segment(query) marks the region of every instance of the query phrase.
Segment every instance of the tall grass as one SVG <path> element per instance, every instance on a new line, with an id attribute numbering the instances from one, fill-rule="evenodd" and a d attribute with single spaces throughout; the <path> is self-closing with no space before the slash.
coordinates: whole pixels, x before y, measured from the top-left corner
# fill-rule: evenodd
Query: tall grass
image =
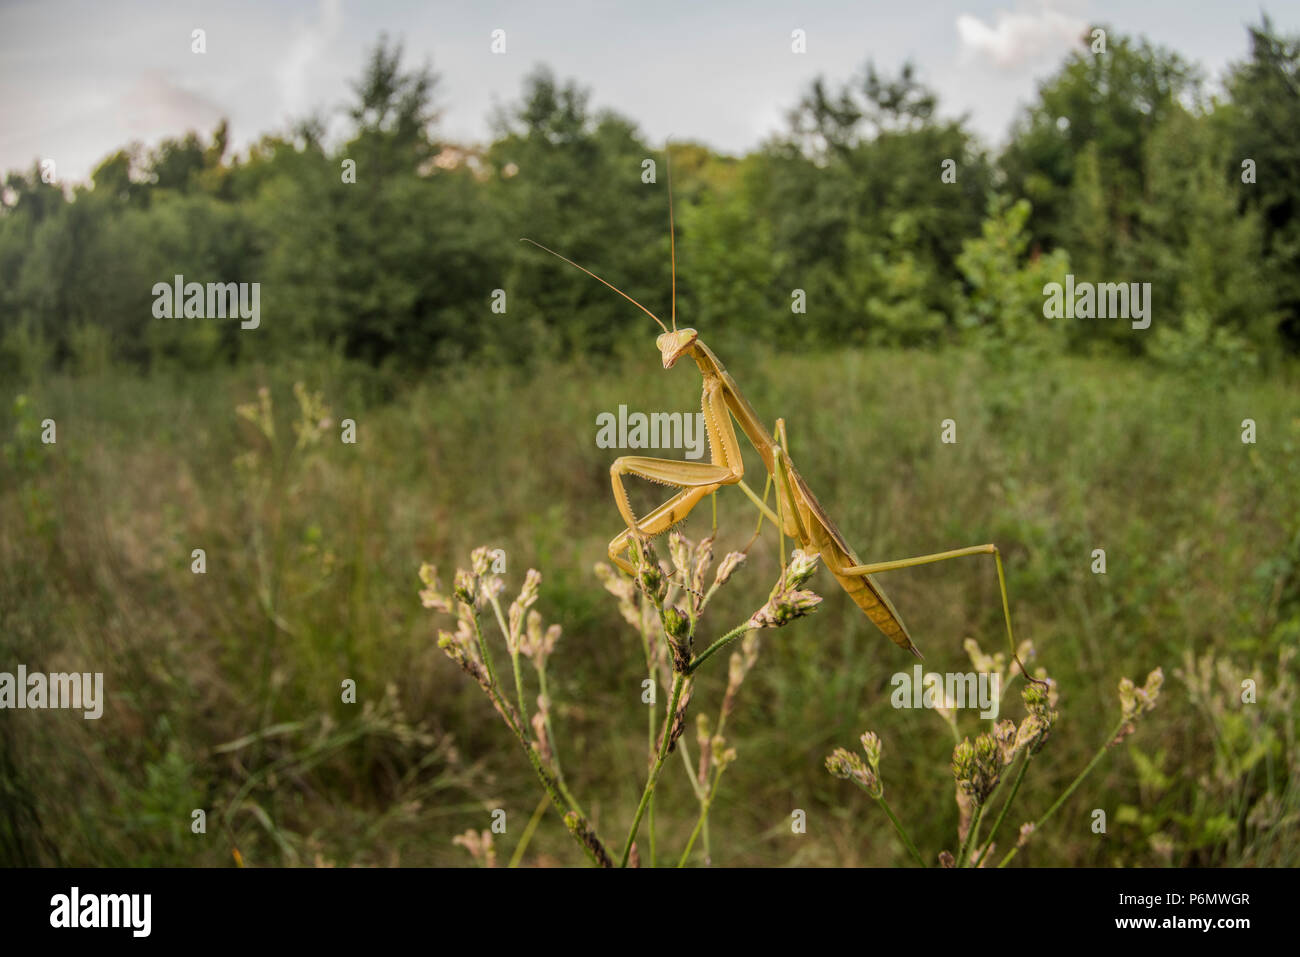
<path id="1" fill-rule="evenodd" d="M 546 575 L 540 611 L 565 629 L 550 669 L 556 737 L 564 743 L 568 783 L 596 827 L 622 834 L 641 796 L 646 732 L 643 653 L 592 571 L 622 523 L 609 495 L 610 451 L 595 447 L 596 414 L 618 408 L 694 411 L 700 382 L 684 368 L 665 375 L 647 340 L 642 354 L 598 367 L 575 359 L 527 369 L 451 368 L 413 384 L 338 362 L 138 377 L 117 372 L 8 385 L 0 399 L 0 669 L 104 671 L 108 703 L 99 722 L 65 711 L 7 711 L 0 720 L 0 860 L 6 863 L 161 864 L 248 864 L 463 864 L 470 859 L 451 839 L 507 809 L 509 848 L 537 808 L 535 780 L 486 700 L 437 649 L 414 571 L 427 559 L 448 568 L 483 542 L 504 549 L 512 588 L 532 566 Z M 787 358 L 722 356 L 762 417 L 786 417 L 793 460 L 864 560 L 881 560 L 992 541 L 1004 550 L 1016 636 L 1031 639 L 1060 690 L 1061 713 L 1050 751 L 1016 799 L 1028 818 L 1047 809 L 1111 728 L 1118 679 L 1165 668 L 1163 702 L 1020 854 L 1016 864 L 1296 864 L 1296 660 L 1281 653 L 1300 636 L 1300 435 L 1294 370 L 1248 382 L 1190 378 L 1112 359 L 1057 359 L 996 375 L 976 353 L 845 352 Z M 871 727 L 889 754 L 889 789 L 919 847 L 947 846 L 955 829 L 950 730 L 932 714 L 891 708 L 889 676 L 909 666 L 822 572 L 812 582 L 826 598 L 818 613 L 770 635 L 727 724 L 736 754 L 709 812 L 711 859 L 720 864 L 905 864 L 909 855 L 883 817 L 863 809 L 821 766 L 826 753 Z M 966 671 L 965 638 L 994 648 L 1001 630 L 997 580 L 990 565 L 970 561 L 893 572 L 881 577 L 933 671 Z M 765 537 L 716 603 L 715 621 L 744 620 L 779 573 L 775 537 Z M 656 801 L 660 839 L 684 847 L 699 809 L 684 774 L 665 772 Z M 754 526 L 754 508 L 735 491 L 718 496 L 718 554 L 743 546 Z M 557 816 L 542 816 L 523 863 L 581 862 Z M 319 441 L 298 446 L 296 382 L 321 400 Z M 235 412 L 267 389 L 274 439 Z M 699 674 L 696 699 L 717 701 L 727 681 L 724 668 Z M 1108 810 L 1108 834 L 1092 833 L 1090 811 Z M 339 441 L 341 419 L 356 420 L 357 444 Z M 958 443 L 940 443 L 940 422 L 955 419 Z M 807 834 L 791 834 L 792 809 L 807 811 Z M 57 444 L 39 442 L 43 419 L 57 421 Z M 1241 443 L 1242 419 L 1256 420 L 1258 444 Z M 686 527 L 697 538 L 710 523 L 705 507 Z M 207 833 L 191 832 L 194 808 L 207 810 Z M 191 572 L 193 548 L 206 550 L 206 574 Z M 1094 548 L 1106 549 L 1106 575 L 1092 573 Z M 1255 680 L 1256 702 L 1240 702 L 1241 680 Z M 340 700 L 344 680 L 356 681 L 357 704 Z M 655 501 L 656 487 L 633 501 L 639 511 Z"/>

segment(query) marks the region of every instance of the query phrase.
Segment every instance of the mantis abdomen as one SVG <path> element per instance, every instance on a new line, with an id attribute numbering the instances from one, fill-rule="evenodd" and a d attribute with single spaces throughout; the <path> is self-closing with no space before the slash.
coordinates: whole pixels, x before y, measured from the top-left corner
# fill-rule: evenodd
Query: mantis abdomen
<path id="1" fill-rule="evenodd" d="M 898 613 L 886 595 L 868 574 L 845 574 L 838 570 L 859 566 L 861 562 L 830 519 L 802 478 L 786 457 L 785 464 L 789 471 L 796 499 L 800 500 L 795 503 L 811 541 L 803 544 L 816 548 L 828 568 L 851 598 L 884 635 L 901 647 L 921 657 Z"/>

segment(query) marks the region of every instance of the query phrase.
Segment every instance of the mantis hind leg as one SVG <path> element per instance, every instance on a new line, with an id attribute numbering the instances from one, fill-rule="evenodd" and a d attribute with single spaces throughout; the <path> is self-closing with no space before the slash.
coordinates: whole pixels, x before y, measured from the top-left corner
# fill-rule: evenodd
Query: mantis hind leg
<path id="1" fill-rule="evenodd" d="M 868 575 L 976 555 L 992 555 L 995 560 L 1003 612 L 1010 653 L 1026 680 L 1046 686 L 1046 682 L 1031 676 L 1023 662 L 1019 659 L 1010 616 L 1004 568 L 999 549 L 993 544 L 984 544 L 898 560 L 856 565 L 847 564 L 831 569 L 835 574 L 848 576 Z"/>
<path id="2" fill-rule="evenodd" d="M 893 561 L 865 564 L 856 564 L 838 554 L 835 548 L 822 549 L 823 560 L 834 575 L 849 577 L 868 576 L 877 573 L 975 555 L 990 554 L 995 558 L 1002 608 L 1010 654 L 1028 681 L 1043 684 L 1042 680 L 1031 677 L 1018 655 L 1010 615 L 1004 568 L 999 550 L 992 543 Z M 777 444 L 776 457 L 779 507 L 782 482 L 792 502 L 794 498 L 788 453 L 788 443 L 784 419 L 777 419 L 774 434 Z M 799 523 L 801 532 L 806 533 L 802 526 L 802 517 L 794 506 L 794 517 Z M 914 654 L 921 655 L 908 638 L 907 642 Z"/>

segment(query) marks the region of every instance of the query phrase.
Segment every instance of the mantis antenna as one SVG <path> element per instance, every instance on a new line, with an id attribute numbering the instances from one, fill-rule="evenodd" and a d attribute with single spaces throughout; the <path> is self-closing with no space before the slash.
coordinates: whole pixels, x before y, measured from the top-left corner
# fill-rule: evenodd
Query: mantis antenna
<path id="1" fill-rule="evenodd" d="M 535 241 L 524 237 L 520 241 L 529 243 L 549 253 L 590 276 L 642 310 L 654 320 L 664 332 L 669 331 L 658 317 L 643 305 L 624 292 L 591 271 L 553 250 Z"/>
<path id="2" fill-rule="evenodd" d="M 672 278 L 671 316 L 673 331 L 676 332 L 675 313 L 675 231 L 673 213 L 671 167 L 671 152 L 670 145 L 666 141 L 665 148 L 665 154 L 667 178 L 667 185 L 670 225 L 670 254 Z"/>

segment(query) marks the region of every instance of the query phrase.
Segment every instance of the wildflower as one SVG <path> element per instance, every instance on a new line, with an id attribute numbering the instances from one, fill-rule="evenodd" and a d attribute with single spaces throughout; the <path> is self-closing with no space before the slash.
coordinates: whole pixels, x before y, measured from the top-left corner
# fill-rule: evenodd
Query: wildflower
<path id="1" fill-rule="evenodd" d="M 669 550 L 672 561 L 682 582 L 689 582 L 692 570 L 691 553 L 691 544 L 680 532 L 674 529 L 669 536 Z"/>
<path id="2" fill-rule="evenodd" d="M 973 791 L 974 787 L 966 787 L 964 782 L 973 782 L 975 773 L 974 760 L 974 747 L 967 737 L 954 748 L 952 764 L 955 779 L 962 789 L 969 792 Z"/>
<path id="3" fill-rule="evenodd" d="M 635 629 L 640 630 L 643 624 L 640 611 L 636 603 L 636 587 L 632 581 L 622 575 L 616 575 L 609 565 L 598 562 L 594 567 L 595 574 L 607 591 L 611 593 L 617 601 L 619 610 L 626 621 Z"/>
<path id="4" fill-rule="evenodd" d="M 675 672 L 684 673 L 690 664 L 691 622 L 685 611 L 676 607 L 665 607 L 660 614 L 673 657 L 673 665 Z"/>
<path id="5" fill-rule="evenodd" d="M 490 573 L 491 566 L 490 551 L 486 546 L 481 546 L 471 551 L 471 562 L 473 573 L 476 578 L 480 578 Z"/>
<path id="6" fill-rule="evenodd" d="M 486 689 L 490 687 L 490 680 L 479 659 L 478 650 L 471 635 L 466 635 L 462 630 L 455 633 L 440 630 L 437 645 L 445 653 L 477 682 Z"/>
<path id="7" fill-rule="evenodd" d="M 715 735 L 710 742 L 710 749 L 713 756 L 714 765 L 720 774 L 726 767 L 737 759 L 737 750 L 733 747 L 727 747 L 723 735 Z"/>
<path id="8" fill-rule="evenodd" d="M 1002 750 L 998 742 L 993 735 L 984 732 L 975 739 L 975 754 L 977 777 L 982 785 L 980 792 L 985 800 L 995 789 L 1000 778 L 1003 767 Z"/>
<path id="9" fill-rule="evenodd" d="M 694 567 L 692 576 L 690 580 L 692 590 L 699 605 L 697 612 L 702 609 L 707 599 L 704 589 L 704 578 L 712 563 L 714 535 L 710 535 L 699 542 L 694 551 L 693 560 Z"/>
<path id="10" fill-rule="evenodd" d="M 994 725 L 992 733 L 999 746 L 1003 765 L 1009 764 L 1017 752 L 1016 743 L 1018 731 L 1015 722 L 1009 719 L 1005 719 Z"/>
<path id="11" fill-rule="evenodd" d="M 547 732 L 547 719 L 549 714 L 550 700 L 546 695 L 539 695 L 537 699 L 537 710 L 532 717 L 531 721 L 536 740 L 534 746 L 545 762 L 550 763 L 553 758 L 553 751 Z"/>
<path id="12" fill-rule="evenodd" d="M 717 589 L 726 583 L 734 572 L 747 558 L 746 554 L 742 552 L 730 552 L 724 558 L 717 570 L 712 588 Z"/>
<path id="13" fill-rule="evenodd" d="M 423 606 L 445 614 L 452 614 L 452 603 L 448 596 L 441 593 L 437 581 L 437 568 L 427 563 L 422 563 L 419 570 L 420 581 L 426 586 L 419 594 Z"/>
<path id="14" fill-rule="evenodd" d="M 457 569 L 454 580 L 453 593 L 458 601 L 466 605 L 472 605 L 476 602 L 477 581 L 472 574 L 462 569 Z"/>
<path id="15" fill-rule="evenodd" d="M 662 607 L 670 585 L 669 576 L 660 565 L 652 543 L 647 539 L 633 539 L 631 549 L 631 553 L 636 574 L 635 579 L 642 592 L 647 595 L 656 607 Z"/>
<path id="16" fill-rule="evenodd" d="M 784 593 L 770 601 L 752 616 L 748 623 L 751 628 L 781 627 L 798 618 L 809 614 L 822 600 L 819 596 L 809 591 L 796 591 Z"/>
<path id="17" fill-rule="evenodd" d="M 860 757 L 844 748 L 837 748 L 826 758 L 825 767 L 835 777 L 852 781 L 876 798 L 882 797 L 883 787 L 876 772 L 867 766 Z"/>
<path id="18" fill-rule="evenodd" d="M 702 713 L 697 716 L 697 740 L 700 750 L 700 755 L 697 773 L 697 780 L 700 785 L 706 785 L 708 771 L 712 763 L 712 744 L 714 737 L 711 727 L 711 722 L 706 714 Z"/>
<path id="19" fill-rule="evenodd" d="M 1056 695 L 1054 683 L 1049 680 L 1047 689 L 1039 684 L 1027 684 L 1022 693 L 1022 698 L 1029 713 L 1018 728 L 1013 750 L 1028 747 L 1031 754 L 1036 754 L 1045 743 L 1058 716 L 1053 707 Z"/>
<path id="20" fill-rule="evenodd" d="M 740 649 L 732 652 L 729 658 L 727 687 L 723 697 L 721 713 L 724 720 L 730 715 L 734 707 L 735 699 L 740 687 L 756 660 L 758 652 L 758 635 L 750 630 L 741 641 Z"/>
<path id="21" fill-rule="evenodd" d="M 881 743 L 879 737 L 873 732 L 866 732 L 861 736 L 860 740 L 867 757 L 867 762 L 871 769 L 878 773 L 881 754 Z"/>
<path id="22" fill-rule="evenodd" d="M 1158 698 L 1163 681 L 1163 673 L 1160 667 L 1150 673 L 1143 688 L 1136 688 L 1132 681 L 1126 678 L 1121 680 L 1119 690 L 1123 719 L 1131 722 L 1140 715 L 1153 709 Z"/>
<path id="23" fill-rule="evenodd" d="M 662 613 L 662 618 L 665 630 L 669 637 L 681 640 L 687 639 L 690 635 L 690 619 L 685 610 L 678 607 L 671 606 L 665 608 Z"/>
<path id="24" fill-rule="evenodd" d="M 1025 847 L 1032 836 L 1036 828 L 1034 822 L 1026 822 L 1020 826 L 1016 847 L 1019 848 Z"/>
<path id="25" fill-rule="evenodd" d="M 561 633 L 561 626 L 553 623 L 543 633 L 541 615 L 534 610 L 528 611 L 526 632 L 521 638 L 519 647 L 521 653 L 532 660 L 534 666 L 539 672 L 545 669 L 546 660 L 553 651 Z"/>
<path id="26" fill-rule="evenodd" d="M 511 603 L 508 612 L 508 625 L 506 639 L 507 645 L 512 654 L 518 651 L 525 614 L 537 600 L 541 579 L 540 572 L 530 568 L 526 574 L 524 583 L 515 601 Z"/>
<path id="27" fill-rule="evenodd" d="M 813 574 L 819 557 L 816 553 L 795 549 L 783 575 L 771 592 L 768 602 L 752 615 L 747 625 L 751 628 L 781 627 L 795 619 L 809 614 L 822 600 L 817 594 L 799 589 Z"/>
<path id="28" fill-rule="evenodd" d="M 297 437 L 296 444 L 300 449 L 317 443 L 332 423 L 328 409 L 320 392 L 309 392 L 302 382 L 294 382 L 293 391 L 299 406 L 299 421 L 294 423 L 294 431 Z"/>
<path id="29" fill-rule="evenodd" d="M 954 748 L 952 766 L 955 779 L 960 790 L 969 795 L 976 804 L 983 804 L 996 788 L 1003 768 L 1001 747 L 993 735 L 985 733 L 977 736 L 974 743 L 967 738 Z"/>
<path id="30" fill-rule="evenodd" d="M 504 582 L 502 576 L 492 571 L 492 550 L 486 546 L 480 546 L 471 552 L 471 561 L 475 586 L 475 602 L 480 607 L 496 599 L 504 590 Z"/>
<path id="31" fill-rule="evenodd" d="M 1135 730 L 1135 720 L 1143 714 L 1152 710 L 1157 702 L 1163 682 L 1163 670 L 1158 667 L 1149 674 L 1143 687 L 1139 688 L 1128 678 L 1121 679 L 1119 686 L 1122 726 L 1114 739 L 1108 743 L 1110 747 L 1116 746 Z"/>
<path id="32" fill-rule="evenodd" d="M 790 562 L 786 569 L 785 580 L 786 588 L 797 589 L 807 582 L 814 572 L 820 556 L 816 551 L 806 552 L 801 549 L 795 549 L 792 553 Z"/>
<path id="33" fill-rule="evenodd" d="M 236 414 L 253 424 L 264 436 L 269 441 L 274 442 L 275 435 L 274 420 L 272 412 L 272 404 L 269 390 L 265 385 L 257 389 L 258 402 L 236 405 Z"/>
<path id="34" fill-rule="evenodd" d="M 704 591 L 704 579 L 712 563 L 712 547 L 714 539 L 712 534 L 696 544 L 675 529 L 669 536 L 669 546 L 673 565 L 676 571 L 673 581 L 690 594 L 690 609 L 692 617 L 698 617 L 714 590 Z"/>
<path id="35" fill-rule="evenodd" d="M 489 575 L 479 580 L 479 591 L 478 602 L 480 606 L 495 599 L 504 591 L 505 585 L 501 575 Z"/>
<path id="36" fill-rule="evenodd" d="M 991 673 L 1000 672 L 999 664 L 994 657 L 982 651 L 978 643 L 972 638 L 967 638 L 963 644 L 964 648 L 969 656 L 973 667 L 976 672 Z"/>
<path id="37" fill-rule="evenodd" d="M 728 694 L 734 693 L 744 680 L 756 661 L 758 650 L 758 635 L 752 631 L 747 633 L 741 641 L 740 648 L 732 653 L 729 659 L 728 674 Z"/>

